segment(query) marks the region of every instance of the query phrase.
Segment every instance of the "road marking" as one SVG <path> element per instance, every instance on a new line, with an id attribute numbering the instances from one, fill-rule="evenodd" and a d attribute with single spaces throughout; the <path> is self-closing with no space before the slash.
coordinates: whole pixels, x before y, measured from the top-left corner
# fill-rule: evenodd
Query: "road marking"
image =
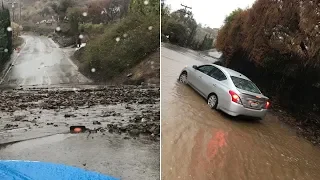
<path id="1" fill-rule="evenodd" d="M 60 48 L 58 44 L 54 42 L 50 37 L 49 40 L 49 41 L 55 45 L 61 52 L 62 50 L 62 52 L 64 56 L 75 69 L 78 70 L 78 66 L 75 64 L 74 63 L 71 59 L 68 58 L 66 54 L 62 49 L 63 48 Z"/>
<path id="2" fill-rule="evenodd" d="M 16 60 L 17 60 L 20 55 L 22 51 L 26 45 L 28 41 L 27 39 L 26 39 L 24 44 L 22 48 L 20 50 L 16 57 L 12 62 L 10 67 L 8 69 L 4 76 L 2 78 L 0 82 L 0 84 L 2 84 L 7 75 L 12 68 L 13 67 L 12 64 L 13 66 Z"/>

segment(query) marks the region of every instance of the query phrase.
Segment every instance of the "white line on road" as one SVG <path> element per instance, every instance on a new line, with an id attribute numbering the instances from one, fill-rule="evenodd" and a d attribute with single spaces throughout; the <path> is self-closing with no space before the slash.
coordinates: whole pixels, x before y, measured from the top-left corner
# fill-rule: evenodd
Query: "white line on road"
<path id="1" fill-rule="evenodd" d="M 75 64 L 74 63 L 66 54 L 62 49 L 60 49 L 59 45 L 56 43 L 50 38 L 49 37 L 49 41 L 52 43 L 58 48 L 62 51 L 65 57 L 73 67 L 77 70 L 78 70 L 78 66 Z"/>

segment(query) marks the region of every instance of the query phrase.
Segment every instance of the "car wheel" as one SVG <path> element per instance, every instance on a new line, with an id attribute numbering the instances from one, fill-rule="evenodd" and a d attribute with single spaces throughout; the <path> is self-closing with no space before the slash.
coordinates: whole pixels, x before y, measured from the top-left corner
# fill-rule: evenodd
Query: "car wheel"
<path id="1" fill-rule="evenodd" d="M 215 94 L 211 94 L 208 98 L 207 102 L 210 108 L 212 109 L 216 109 L 218 102 L 218 98 Z"/>
<path id="2" fill-rule="evenodd" d="M 182 72 L 179 77 L 179 82 L 184 83 L 182 84 L 187 84 L 188 83 L 187 78 L 187 73 L 186 72 Z"/>

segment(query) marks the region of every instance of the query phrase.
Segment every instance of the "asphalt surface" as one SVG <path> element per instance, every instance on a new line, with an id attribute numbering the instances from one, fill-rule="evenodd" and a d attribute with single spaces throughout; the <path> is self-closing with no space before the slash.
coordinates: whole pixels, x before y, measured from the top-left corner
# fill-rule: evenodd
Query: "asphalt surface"
<path id="1" fill-rule="evenodd" d="M 13 64 L 4 74 L 0 88 L 0 159 L 9 160 L 25 160 L 51 162 L 74 166 L 127 180 L 136 179 L 146 180 L 153 179 L 160 179 L 160 92 L 159 87 L 145 86 L 98 86 L 92 85 L 91 81 L 78 72 L 77 68 L 68 57 L 69 50 L 61 49 L 51 40 L 46 37 L 30 35 L 23 36 L 25 43 L 20 52 L 15 52 L 11 63 Z M 86 126 L 86 132 L 77 134 L 70 133 L 70 126 Z"/>
<path id="2" fill-rule="evenodd" d="M 92 82 L 84 76 L 78 71 L 78 67 L 69 59 L 68 54 L 55 43 L 50 39 L 45 36 L 27 35 L 23 35 L 24 43 L 21 47 L 20 52 L 16 51 L 13 57 L 11 62 L 12 66 L 4 73 L 4 75 L 0 81 L 2 85 L 19 85 L 23 86 L 28 85 L 44 85 L 67 84 L 80 84 Z"/>
<path id="3" fill-rule="evenodd" d="M 279 118 L 271 113 L 268 113 L 265 119 L 261 121 L 256 121 L 243 118 L 233 118 L 219 111 L 211 110 L 201 96 L 190 87 L 177 82 L 178 77 L 182 69 L 186 66 L 198 65 L 212 62 L 209 57 L 200 56 L 195 52 L 181 48 L 164 44 L 161 50 L 161 161 L 162 179 L 167 180 L 175 179 L 196 180 L 226 179 L 229 180 L 269 180 L 274 179 L 281 180 L 285 179 L 296 180 L 315 180 L 320 179 L 320 149 L 302 137 L 298 137 L 293 129 L 287 126 L 279 120 Z"/>

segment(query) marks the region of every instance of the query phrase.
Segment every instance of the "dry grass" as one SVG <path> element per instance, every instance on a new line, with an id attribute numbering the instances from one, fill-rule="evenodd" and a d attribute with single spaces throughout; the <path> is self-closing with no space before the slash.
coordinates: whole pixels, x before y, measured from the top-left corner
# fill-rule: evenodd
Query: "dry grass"
<path id="1" fill-rule="evenodd" d="M 160 50 L 157 50 L 157 51 L 153 53 L 142 61 L 137 65 L 131 69 L 129 69 L 125 71 L 120 75 L 112 79 L 111 83 L 114 84 L 136 84 L 147 83 L 160 85 Z M 128 74 L 133 74 L 129 77 L 127 77 Z"/>

